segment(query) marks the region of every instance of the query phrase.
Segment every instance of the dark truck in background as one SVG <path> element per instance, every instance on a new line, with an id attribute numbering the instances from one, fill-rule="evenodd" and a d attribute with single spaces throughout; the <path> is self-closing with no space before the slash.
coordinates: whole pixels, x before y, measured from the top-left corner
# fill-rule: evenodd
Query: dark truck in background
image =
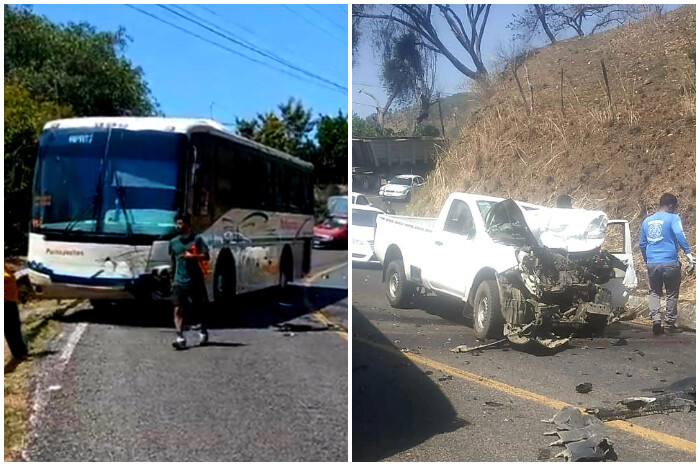
<path id="1" fill-rule="evenodd" d="M 384 137 L 380 138 L 353 138 L 352 143 L 352 170 L 353 190 L 361 192 L 377 192 L 382 184 L 382 180 L 388 180 L 394 175 L 410 173 L 424 175 L 435 167 L 435 157 L 439 149 L 444 146 L 445 140 L 441 138 L 417 137 Z"/>

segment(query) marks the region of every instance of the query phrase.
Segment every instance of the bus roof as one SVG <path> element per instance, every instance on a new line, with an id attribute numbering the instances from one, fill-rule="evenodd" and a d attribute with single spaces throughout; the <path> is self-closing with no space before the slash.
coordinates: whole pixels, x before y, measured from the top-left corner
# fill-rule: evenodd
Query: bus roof
<path id="1" fill-rule="evenodd" d="M 84 117 L 50 121 L 45 124 L 43 130 L 77 128 L 100 128 L 113 127 L 135 131 L 159 131 L 188 134 L 195 132 L 208 132 L 251 147 L 266 153 L 303 167 L 309 170 L 313 170 L 313 164 L 278 150 L 250 140 L 233 132 L 214 120 L 206 119 L 182 118 L 147 117 Z"/>

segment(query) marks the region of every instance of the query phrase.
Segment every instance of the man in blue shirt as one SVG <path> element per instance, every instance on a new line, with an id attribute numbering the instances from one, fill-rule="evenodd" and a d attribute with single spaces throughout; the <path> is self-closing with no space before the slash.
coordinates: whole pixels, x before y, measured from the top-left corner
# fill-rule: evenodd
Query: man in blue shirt
<path id="1" fill-rule="evenodd" d="M 676 213 L 678 205 L 677 199 L 674 195 L 667 193 L 661 196 L 659 210 L 642 221 L 639 245 L 648 270 L 650 316 L 653 323 L 653 333 L 657 335 L 665 333 L 661 322 L 660 307 L 660 297 L 665 286 L 666 292 L 666 309 L 665 318 L 666 330 L 670 333 L 677 333 L 681 331 L 675 325 L 677 314 L 677 303 L 681 279 L 681 271 L 677 253 L 679 244 L 683 250 L 689 262 L 687 273 L 691 275 L 695 266 L 695 260 L 684 234 L 680 218 Z"/>
<path id="2" fill-rule="evenodd" d="M 206 344 L 208 340 L 208 333 L 206 325 L 206 315 L 208 303 L 208 299 L 204 281 L 204 275 L 198 261 L 209 261 L 209 250 L 203 239 L 192 232 L 190 225 L 190 217 L 186 214 L 180 214 L 175 217 L 177 228 L 180 234 L 171 240 L 168 248 L 174 264 L 173 290 L 172 299 L 174 306 L 174 319 L 177 335 L 173 347 L 180 350 L 186 348 L 186 342 L 183 331 L 183 307 L 189 307 L 188 311 L 199 306 L 198 313 L 201 318 L 200 322 L 200 344 Z"/>

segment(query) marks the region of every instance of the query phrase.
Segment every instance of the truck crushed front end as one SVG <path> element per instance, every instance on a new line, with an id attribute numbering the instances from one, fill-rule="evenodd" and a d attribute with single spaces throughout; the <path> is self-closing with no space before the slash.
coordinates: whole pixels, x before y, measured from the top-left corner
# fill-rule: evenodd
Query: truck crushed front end
<path id="1" fill-rule="evenodd" d="M 616 316 L 611 293 L 602 286 L 616 276 L 616 268 L 624 272 L 627 266 L 620 260 L 600 247 L 604 239 L 607 216 L 599 211 L 552 209 L 524 211 L 514 201 L 506 200 L 493 207 L 487 218 L 488 231 L 495 241 L 513 246 L 518 264 L 498 275 L 505 338 L 517 345 L 538 344 L 551 349 L 566 344 L 574 333 L 582 331 L 600 333 Z"/>

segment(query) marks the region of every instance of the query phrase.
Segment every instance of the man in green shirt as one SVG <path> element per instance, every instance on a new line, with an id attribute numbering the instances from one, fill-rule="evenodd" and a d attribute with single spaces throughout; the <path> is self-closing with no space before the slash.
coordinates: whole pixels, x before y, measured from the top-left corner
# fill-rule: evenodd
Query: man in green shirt
<path id="1" fill-rule="evenodd" d="M 199 315 L 204 316 L 208 303 L 208 299 L 204 281 L 204 275 L 199 262 L 209 262 L 209 252 L 208 247 L 201 237 L 193 233 L 190 226 L 190 217 L 186 214 L 178 214 L 175 218 L 179 235 L 172 239 L 169 244 L 169 252 L 174 262 L 173 292 L 172 296 L 174 307 L 174 320 L 178 338 L 173 343 L 173 347 L 177 349 L 185 349 L 186 343 L 183 332 L 183 308 L 200 305 Z M 201 318 L 200 339 L 200 344 L 206 344 L 208 340 L 208 333 L 205 321 Z"/>

